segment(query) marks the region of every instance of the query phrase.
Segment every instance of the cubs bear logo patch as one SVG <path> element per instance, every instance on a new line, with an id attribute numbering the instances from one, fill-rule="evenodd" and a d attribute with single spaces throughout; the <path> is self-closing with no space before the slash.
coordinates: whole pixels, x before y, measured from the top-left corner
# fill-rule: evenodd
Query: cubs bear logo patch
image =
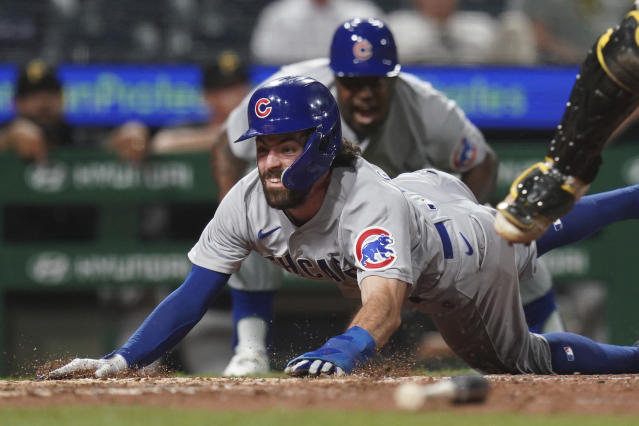
<path id="1" fill-rule="evenodd" d="M 257 117 L 261 118 L 265 118 L 270 114 L 272 110 L 272 106 L 267 106 L 270 104 L 270 100 L 266 98 L 261 98 L 255 102 L 255 113 Z"/>
<path id="2" fill-rule="evenodd" d="M 381 227 L 369 227 L 362 231 L 355 240 L 354 253 L 358 263 L 363 268 L 369 270 L 382 270 L 392 265 L 396 259 L 396 253 L 392 247 L 395 242 L 390 232 Z"/>
<path id="3" fill-rule="evenodd" d="M 463 138 L 459 143 L 455 150 L 453 154 L 453 165 L 455 169 L 460 169 L 470 167 L 474 162 L 477 156 L 477 147 L 472 143 L 465 138 Z"/>

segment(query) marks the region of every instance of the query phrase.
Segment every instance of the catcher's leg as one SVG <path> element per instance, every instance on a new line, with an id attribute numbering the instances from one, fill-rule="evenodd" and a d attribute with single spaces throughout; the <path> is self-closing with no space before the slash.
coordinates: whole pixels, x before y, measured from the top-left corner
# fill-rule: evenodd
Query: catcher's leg
<path id="1" fill-rule="evenodd" d="M 514 242 L 529 242 L 539 237 L 554 220 L 566 214 L 574 204 L 587 190 L 590 183 L 594 180 L 601 162 L 601 152 L 608 141 L 618 134 L 633 118 L 633 114 L 639 105 L 639 11 L 631 11 L 617 28 L 609 30 L 599 38 L 585 59 L 575 82 L 561 122 L 550 145 L 545 162 L 534 165 L 519 176 L 513 183 L 506 199 L 497 205 L 498 213 L 495 223 L 496 230 L 502 237 Z"/>

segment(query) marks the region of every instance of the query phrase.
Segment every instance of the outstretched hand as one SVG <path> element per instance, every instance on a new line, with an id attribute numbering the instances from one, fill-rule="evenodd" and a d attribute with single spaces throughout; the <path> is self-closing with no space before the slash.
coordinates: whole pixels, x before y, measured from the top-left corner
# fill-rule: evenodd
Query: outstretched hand
<path id="1" fill-rule="evenodd" d="M 290 361 L 284 371 L 287 375 L 294 376 L 344 375 L 352 372 L 352 370 L 366 363 L 375 351 L 376 345 L 374 340 L 370 334 L 362 328 L 356 326 L 349 329 L 345 333 L 330 339 L 320 348 L 314 351 L 308 352 Z"/>
<path id="2" fill-rule="evenodd" d="M 301 357 L 314 356 L 315 352 L 309 352 L 291 361 L 287 366 L 284 371 L 287 375 L 297 377 L 327 375 L 335 375 L 340 376 L 348 374 L 341 368 L 328 361 L 320 359 L 304 359 Z"/>
<path id="3" fill-rule="evenodd" d="M 98 378 L 104 378 L 112 376 L 128 368 L 127 362 L 123 356 L 116 354 L 111 357 L 106 359 L 76 358 L 67 364 L 49 373 L 48 377 L 52 379 L 61 379 L 69 377 L 76 373 L 86 372 L 87 373 L 93 372 L 93 375 Z"/>

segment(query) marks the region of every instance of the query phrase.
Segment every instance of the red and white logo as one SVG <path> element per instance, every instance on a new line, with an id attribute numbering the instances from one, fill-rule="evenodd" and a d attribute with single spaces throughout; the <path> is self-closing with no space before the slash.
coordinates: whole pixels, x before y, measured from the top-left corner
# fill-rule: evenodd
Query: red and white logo
<path id="1" fill-rule="evenodd" d="M 477 146 L 464 137 L 459 143 L 455 150 L 453 154 L 453 165 L 454 169 L 462 171 L 472 166 L 477 158 Z"/>
<path id="2" fill-rule="evenodd" d="M 566 355 L 567 360 L 569 361 L 573 361 L 575 360 L 574 353 L 571 347 L 569 346 L 564 346 L 563 349 Z"/>
<path id="3" fill-rule="evenodd" d="M 358 236 L 355 242 L 354 251 L 357 261 L 362 268 L 369 270 L 382 270 L 392 265 L 396 259 L 396 254 L 393 248 L 394 240 L 390 232 L 381 227 L 369 227 L 362 231 Z"/>
<path id="4" fill-rule="evenodd" d="M 353 45 L 353 54 L 358 60 L 365 61 L 371 58 L 373 54 L 373 48 L 371 44 L 368 40 L 364 39 L 357 42 Z"/>
<path id="5" fill-rule="evenodd" d="M 272 107 L 267 105 L 271 104 L 270 103 L 270 100 L 266 98 L 260 98 L 255 104 L 255 113 L 257 117 L 261 118 L 265 118 L 271 113 L 272 109 Z"/>

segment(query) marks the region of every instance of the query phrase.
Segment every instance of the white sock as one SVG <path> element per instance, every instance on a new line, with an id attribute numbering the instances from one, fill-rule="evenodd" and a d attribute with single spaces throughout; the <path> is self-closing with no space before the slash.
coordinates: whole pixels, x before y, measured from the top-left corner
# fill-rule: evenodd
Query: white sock
<path id="1" fill-rule="evenodd" d="M 252 351 L 266 350 L 266 337 L 268 330 L 268 324 L 263 319 L 256 317 L 246 317 L 238 321 L 237 326 L 237 334 L 238 342 L 236 348 L 236 352 L 239 352 L 243 350 Z"/>

